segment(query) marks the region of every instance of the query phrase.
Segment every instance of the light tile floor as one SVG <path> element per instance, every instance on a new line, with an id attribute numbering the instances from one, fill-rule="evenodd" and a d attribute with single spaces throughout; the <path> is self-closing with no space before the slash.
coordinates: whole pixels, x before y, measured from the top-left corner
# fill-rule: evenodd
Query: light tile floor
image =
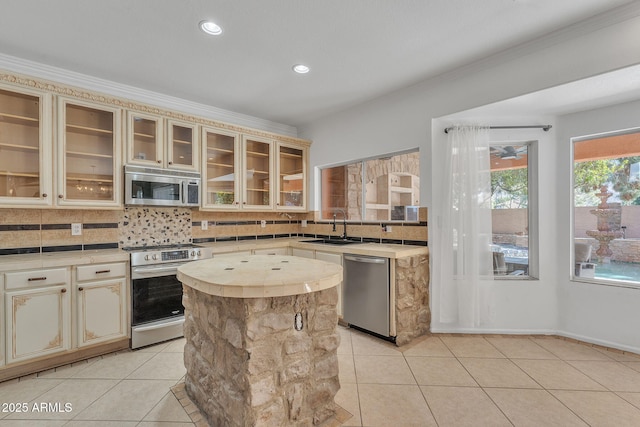
<path id="1" fill-rule="evenodd" d="M 345 422 L 344 426 L 546 426 L 640 426 L 640 357 L 606 350 L 552 337 L 495 337 L 437 335 L 421 338 L 402 348 L 354 330 L 340 327 L 341 343 L 338 351 L 341 387 L 335 401 L 353 416 Z M 0 426 L 149 426 L 166 427 L 194 426 L 190 417 L 170 389 L 182 381 L 185 371 L 182 360 L 184 340 L 180 339 L 139 350 L 122 352 L 0 384 L 0 404 L 26 402 L 30 411 L 26 413 L 0 413 Z M 71 403 L 71 412 L 32 412 L 33 403 Z"/>

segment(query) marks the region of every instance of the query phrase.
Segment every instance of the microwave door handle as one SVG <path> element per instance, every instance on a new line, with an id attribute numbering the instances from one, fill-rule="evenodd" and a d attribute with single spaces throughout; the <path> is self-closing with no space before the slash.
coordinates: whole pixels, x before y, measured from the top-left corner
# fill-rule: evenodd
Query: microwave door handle
<path id="1" fill-rule="evenodd" d="M 187 190 L 187 181 L 182 181 L 181 190 L 181 202 L 184 206 L 185 202 L 185 194 Z"/>

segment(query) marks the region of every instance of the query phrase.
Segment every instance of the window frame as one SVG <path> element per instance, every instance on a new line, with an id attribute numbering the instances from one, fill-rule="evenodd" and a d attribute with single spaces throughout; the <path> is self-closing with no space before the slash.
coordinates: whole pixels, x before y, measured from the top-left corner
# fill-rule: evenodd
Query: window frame
<path id="1" fill-rule="evenodd" d="M 597 133 L 573 137 L 570 138 L 570 157 L 571 161 L 570 168 L 570 216 L 570 275 L 569 280 L 573 283 L 584 283 L 605 286 L 634 289 L 640 289 L 640 282 L 635 282 L 615 279 L 597 278 L 591 278 L 580 276 L 576 276 L 575 271 L 575 210 L 575 144 L 580 142 L 635 133 L 640 133 L 640 127 L 634 127 L 610 131 Z"/>
<path id="2" fill-rule="evenodd" d="M 539 196 L 538 167 L 539 163 L 538 146 L 540 142 L 538 139 L 528 139 L 524 140 L 491 140 L 489 146 L 502 146 L 527 145 L 527 177 L 528 185 L 527 208 L 528 233 L 528 274 L 519 276 L 499 275 L 493 275 L 493 279 L 497 281 L 513 280 L 520 281 L 534 281 L 539 280 Z"/>
<path id="3" fill-rule="evenodd" d="M 334 219 L 322 218 L 322 213 L 324 209 L 322 205 L 323 194 L 322 175 L 322 170 L 355 164 L 361 164 L 362 170 L 361 181 L 362 191 L 360 195 L 361 208 L 360 219 L 347 219 L 347 223 L 372 223 L 376 224 L 381 223 L 420 223 L 419 216 L 415 221 L 403 220 L 366 220 L 366 180 L 365 165 L 367 161 L 383 159 L 400 155 L 414 153 L 420 153 L 420 147 L 415 147 L 407 149 L 353 160 L 327 164 L 320 166 L 316 166 L 316 178 L 318 194 L 315 198 L 317 202 L 317 209 L 320 214 L 319 222 L 332 222 Z"/>

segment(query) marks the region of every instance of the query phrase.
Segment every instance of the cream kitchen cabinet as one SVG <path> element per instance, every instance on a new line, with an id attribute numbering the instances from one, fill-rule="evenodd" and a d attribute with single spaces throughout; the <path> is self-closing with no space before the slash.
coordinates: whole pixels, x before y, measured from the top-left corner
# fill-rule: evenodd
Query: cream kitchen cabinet
<path id="1" fill-rule="evenodd" d="M 77 346 L 82 347 L 124 337 L 128 335 L 127 320 L 126 274 L 127 268 L 125 262 L 108 264 L 96 264 L 77 267 L 75 288 L 77 321 L 76 332 Z"/>
<path id="2" fill-rule="evenodd" d="M 127 148 L 126 163 L 131 164 L 136 164 L 154 167 L 188 170 L 199 170 L 199 136 L 197 130 L 197 125 L 193 123 L 165 118 L 161 116 L 138 112 L 127 111 Z"/>
<path id="3" fill-rule="evenodd" d="M 70 274 L 68 268 L 49 269 L 11 272 L 5 273 L 5 318 L 6 360 L 7 364 L 36 358 L 68 350 L 71 346 L 70 334 L 71 310 Z"/>
<path id="4" fill-rule="evenodd" d="M 228 210 L 239 209 L 241 205 L 240 188 L 241 182 L 239 175 L 241 169 L 240 160 L 240 136 L 236 133 L 228 132 L 213 128 L 202 127 L 202 145 L 203 151 L 201 172 L 202 176 L 202 208 L 207 209 L 217 209 Z"/>
<path id="5" fill-rule="evenodd" d="M 52 187 L 52 137 L 51 133 L 52 121 L 52 95 L 26 88 L 2 84 L 0 88 L 0 206 L 34 206 L 51 205 L 53 200 Z"/>
<path id="6" fill-rule="evenodd" d="M 278 142 L 277 146 L 276 167 L 276 175 L 278 178 L 276 182 L 276 210 L 283 211 L 307 211 L 307 156 L 308 149 L 306 147 Z"/>
<path id="7" fill-rule="evenodd" d="M 57 186 L 57 204 L 61 206 L 79 206 L 116 207 L 122 205 L 121 158 L 121 147 L 122 143 L 121 132 L 122 113 L 120 109 L 59 97 L 57 105 L 57 160 L 56 164 Z"/>
<path id="8" fill-rule="evenodd" d="M 306 258 L 316 259 L 337 264 L 342 266 L 343 262 L 342 253 L 336 253 L 313 250 L 297 248 L 292 248 L 292 255 L 295 256 Z M 343 314 L 342 305 L 342 282 L 337 287 L 338 293 L 337 313 L 341 318 Z"/>
<path id="9" fill-rule="evenodd" d="M 332 253 L 328 252 L 316 251 L 315 254 L 316 259 L 337 264 L 343 266 L 343 258 L 341 253 Z M 342 292 L 342 282 L 337 285 L 338 295 L 337 312 L 339 317 L 343 317 Z"/>
<path id="10" fill-rule="evenodd" d="M 287 247 L 276 247 L 278 248 L 256 249 L 253 250 L 253 254 L 258 255 L 289 255 L 289 248 Z"/>
<path id="11" fill-rule="evenodd" d="M 0 369 L 5 363 L 5 332 L 3 327 L 0 327 Z M 5 319 L 4 314 L 4 275 L 0 273 L 0 319 Z"/>
<path id="12" fill-rule="evenodd" d="M 243 198 L 241 204 L 242 209 L 247 210 L 272 210 L 274 206 L 274 176 L 275 178 L 273 157 L 274 147 L 274 141 L 245 135 L 242 140 L 242 192 Z"/>

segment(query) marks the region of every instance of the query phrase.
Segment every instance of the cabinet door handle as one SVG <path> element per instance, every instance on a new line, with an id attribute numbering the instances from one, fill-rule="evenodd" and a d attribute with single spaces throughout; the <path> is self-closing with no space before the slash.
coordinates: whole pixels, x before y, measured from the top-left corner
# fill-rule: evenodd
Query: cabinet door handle
<path id="1" fill-rule="evenodd" d="M 61 293 L 66 293 L 67 291 L 66 287 L 65 289 L 64 287 L 62 290 L 61 288 Z"/>
<path id="2" fill-rule="evenodd" d="M 168 164 L 171 165 L 174 163 L 171 161 L 169 161 Z"/>
<path id="3" fill-rule="evenodd" d="M 43 198 L 47 198 L 49 196 L 45 193 L 43 193 L 42 196 Z"/>
<path id="4" fill-rule="evenodd" d="M 78 291 L 82 291 L 85 289 L 83 287 L 79 287 L 78 290 Z"/>
<path id="5" fill-rule="evenodd" d="M 158 164 L 162 163 L 162 162 L 159 158 L 157 161 Z"/>
<path id="6" fill-rule="evenodd" d="M 100 274 L 112 272 L 111 271 L 110 269 L 107 270 L 100 270 L 95 272 L 95 274 Z"/>
<path id="7" fill-rule="evenodd" d="M 62 199 L 64 196 L 61 194 L 59 194 L 58 197 L 60 199 Z"/>
<path id="8" fill-rule="evenodd" d="M 47 280 L 47 278 L 45 275 L 44 277 L 40 277 L 28 278 L 28 280 L 29 282 L 34 281 L 40 281 Z"/>

